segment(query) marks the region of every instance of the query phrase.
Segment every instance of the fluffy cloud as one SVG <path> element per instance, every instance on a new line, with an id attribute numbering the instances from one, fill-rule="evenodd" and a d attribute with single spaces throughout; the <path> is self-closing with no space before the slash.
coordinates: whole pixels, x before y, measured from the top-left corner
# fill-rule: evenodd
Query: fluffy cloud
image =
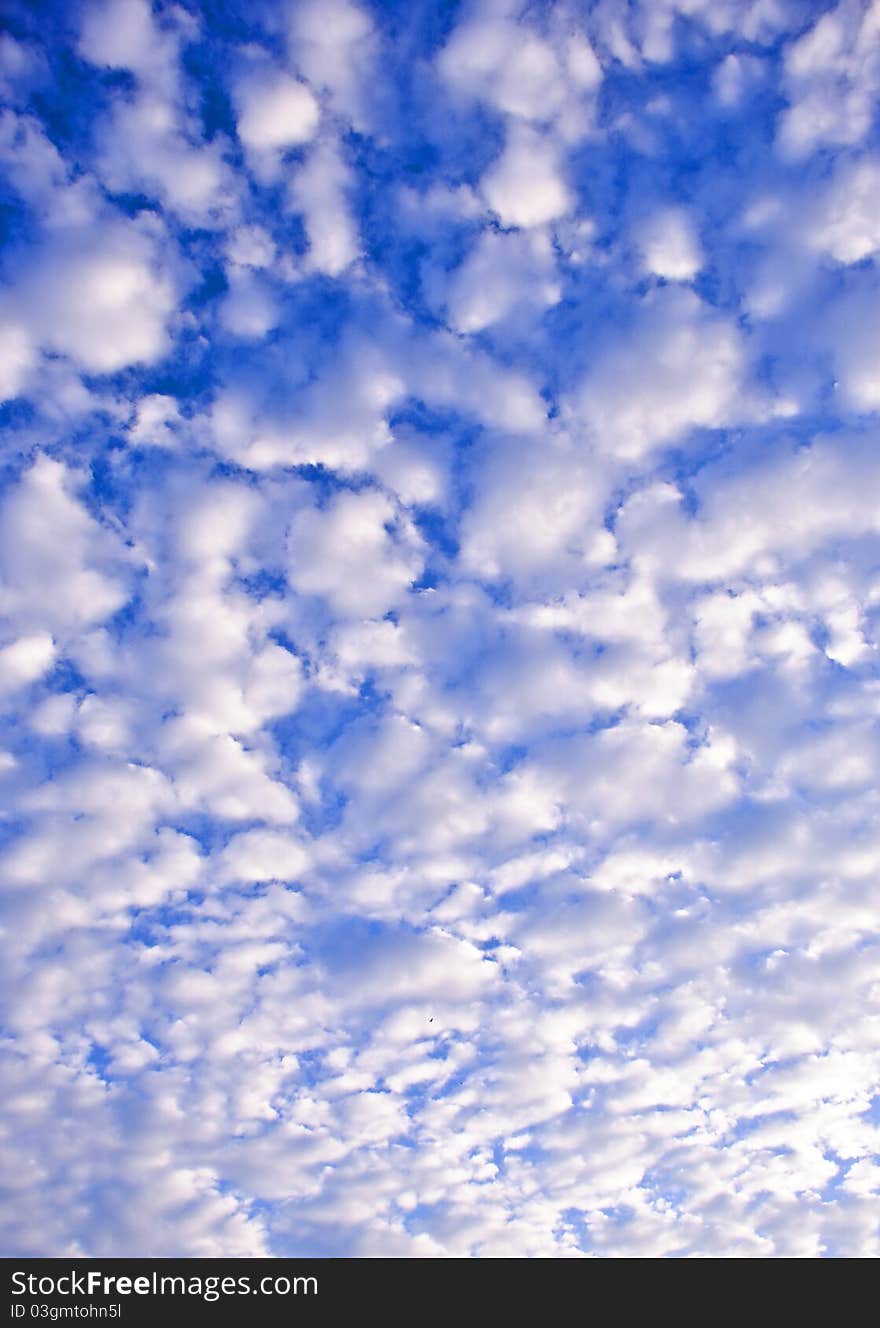
<path id="1" fill-rule="evenodd" d="M 314 138 L 320 119 L 320 107 L 313 93 L 304 82 L 264 61 L 256 61 L 253 67 L 239 77 L 234 90 L 234 99 L 237 111 L 236 129 L 251 168 L 260 180 L 268 181 L 279 175 L 284 154 L 290 150 L 300 148 Z"/>
<path id="2" fill-rule="evenodd" d="M 602 79 L 602 68 L 587 33 L 576 25 L 571 15 L 551 15 L 543 33 L 518 20 L 513 6 L 502 4 L 474 14 L 457 25 L 439 55 L 438 68 L 443 81 L 458 100 L 478 99 L 515 120 L 544 124 L 555 122 L 566 135 L 579 137 L 590 122 L 593 97 Z"/>
<path id="3" fill-rule="evenodd" d="M 120 0 L 116 3 L 98 3 L 88 6 L 83 13 L 78 46 L 82 55 L 93 65 L 128 71 L 136 80 L 134 96 L 112 98 L 107 111 L 96 119 L 95 136 L 100 151 L 95 166 L 106 188 L 119 193 L 143 193 L 160 199 L 163 207 L 190 223 L 216 224 L 219 213 L 231 207 L 233 187 L 222 159 L 221 141 L 203 145 L 197 120 L 189 108 L 180 63 L 181 47 L 194 30 L 182 11 L 171 11 L 159 21 L 144 0 Z"/>
<path id="4" fill-rule="evenodd" d="M 298 514 L 292 525 L 290 535 L 290 581 L 303 594 L 319 595 L 327 599 L 337 614 L 365 618 L 380 617 L 391 608 L 417 575 L 420 563 L 408 531 L 404 530 L 402 545 L 388 532 L 396 516 L 391 503 L 381 493 L 340 494 L 325 510 L 307 509 Z"/>
<path id="5" fill-rule="evenodd" d="M 551 117 L 558 110 L 564 95 L 560 69 L 552 47 L 533 33 L 523 31 L 514 23 L 504 19 L 478 19 L 456 28 L 441 57 L 440 66 L 445 79 L 459 92 L 487 98 L 502 111 L 513 116 L 539 120 Z"/>
<path id="6" fill-rule="evenodd" d="M 740 389 L 745 359 L 741 337 L 731 321 L 703 304 L 693 293 L 669 288 L 649 292 L 635 309 L 632 326 L 616 345 L 612 342 L 598 353 L 583 386 L 578 414 L 583 417 L 608 452 L 628 458 L 637 458 L 658 445 L 679 440 L 694 428 L 718 428 L 735 423 L 749 409 Z M 681 263 L 678 257 L 666 261 Z"/>
<path id="7" fill-rule="evenodd" d="M 557 303 L 562 290 L 557 281 L 551 240 L 545 232 L 537 231 L 530 236 L 487 231 L 451 282 L 448 299 L 450 324 L 461 332 L 477 332 L 503 319 L 524 305 L 530 314 L 536 305 L 538 309 Z"/>
<path id="8" fill-rule="evenodd" d="M 315 89 L 326 94 L 337 111 L 358 126 L 370 116 L 370 103 L 376 87 L 371 86 L 376 56 L 373 26 L 367 10 L 348 0 L 306 0 L 306 3 L 291 6 L 289 12 L 289 50 L 293 62 Z"/>
<path id="9" fill-rule="evenodd" d="M 346 197 L 346 189 L 351 179 L 337 149 L 328 144 L 321 144 L 310 156 L 293 180 L 289 194 L 291 205 L 303 214 L 309 245 L 308 262 L 310 268 L 336 277 L 359 256 L 360 246 Z"/>
<path id="10" fill-rule="evenodd" d="M 822 201 L 822 205 L 813 223 L 811 239 L 840 262 L 847 264 L 856 263 L 876 253 L 880 247 L 880 231 L 877 220 L 880 197 L 880 162 L 870 156 L 859 160 L 842 162 Z"/>
<path id="11" fill-rule="evenodd" d="M 799 158 L 822 146 L 854 145 L 864 139 L 872 125 L 877 88 L 880 83 L 880 23 L 875 5 L 861 6 L 841 3 L 828 10 L 800 37 L 788 44 L 785 53 L 785 89 L 791 104 L 781 117 L 778 143 L 783 154 Z"/>
<path id="12" fill-rule="evenodd" d="M 690 219 L 680 210 L 668 209 L 644 221 L 639 230 L 638 239 L 646 271 L 671 281 L 688 281 L 694 277 L 702 265 L 700 250 Z"/>
<path id="13" fill-rule="evenodd" d="M 6 372 L 8 393 L 13 396 L 23 383 L 39 349 L 67 356 L 89 373 L 105 374 L 159 359 L 171 345 L 167 326 L 177 306 L 177 282 L 163 257 L 152 228 L 117 221 L 88 232 L 77 230 L 68 236 L 50 239 L 13 285 L 6 299 L 7 332 L 12 356 Z"/>
<path id="14" fill-rule="evenodd" d="M 304 84 L 285 74 L 280 73 L 257 79 L 243 86 L 238 97 L 240 112 L 237 123 L 239 136 L 246 147 L 255 151 L 296 146 L 308 141 L 314 134 L 319 120 L 319 109 L 313 96 Z"/>
<path id="15" fill-rule="evenodd" d="M 482 188 L 487 204 L 504 226 L 526 228 L 543 225 L 565 215 L 573 203 L 562 172 L 558 150 L 548 137 L 526 129 L 513 129 L 502 155 L 483 179 Z"/>
<path id="16" fill-rule="evenodd" d="M 25 473 L 18 486 L 7 494 L 4 504 L 3 536 L 0 548 L 3 570 L 2 600 L 5 615 L 21 623 L 48 624 L 61 632 L 100 621 L 121 607 L 127 597 L 121 581 L 108 570 L 108 561 L 124 566 L 124 552 L 89 515 L 71 490 L 76 481 L 63 464 L 42 457 Z"/>

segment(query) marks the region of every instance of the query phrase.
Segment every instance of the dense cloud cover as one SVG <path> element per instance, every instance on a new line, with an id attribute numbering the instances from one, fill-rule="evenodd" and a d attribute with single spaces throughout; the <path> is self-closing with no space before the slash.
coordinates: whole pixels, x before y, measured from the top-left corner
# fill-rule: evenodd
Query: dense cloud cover
<path id="1" fill-rule="evenodd" d="M 878 932 L 880 641 L 880 140 L 880 3 L 858 0 L 601 0 L 520 5 L 510 0 L 311 0 L 12 2 L 0 46 L 3 261 L 0 368 L 4 437 L 0 566 L 4 932 L 2 1253 L 12 1255 L 799 1256 L 878 1255 L 880 983 Z"/>

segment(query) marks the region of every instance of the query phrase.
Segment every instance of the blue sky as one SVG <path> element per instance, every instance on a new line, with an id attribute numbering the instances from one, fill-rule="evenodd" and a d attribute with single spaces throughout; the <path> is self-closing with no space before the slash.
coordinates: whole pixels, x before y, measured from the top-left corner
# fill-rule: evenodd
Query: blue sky
<path id="1" fill-rule="evenodd" d="M 878 1249 L 878 838 L 880 254 L 880 7 L 862 0 L 599 0 L 595 3 L 414 2 L 12 3 L 0 39 L 0 409 L 4 435 L 0 531 L 4 1150 L 3 1254 L 60 1256 L 871 1257 Z"/>

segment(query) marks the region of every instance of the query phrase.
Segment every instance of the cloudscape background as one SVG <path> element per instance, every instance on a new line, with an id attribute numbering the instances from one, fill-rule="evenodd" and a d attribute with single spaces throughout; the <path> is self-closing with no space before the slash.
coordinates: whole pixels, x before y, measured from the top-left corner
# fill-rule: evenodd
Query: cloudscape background
<path id="1" fill-rule="evenodd" d="M 9 1255 L 795 1256 L 877 1255 L 879 1163 L 880 409 L 880 5 L 863 0 L 321 1 L 6 3 L 0 55 L 3 253 L 0 352 L 4 444 L 0 556 L 4 929 L 2 1253 Z"/>

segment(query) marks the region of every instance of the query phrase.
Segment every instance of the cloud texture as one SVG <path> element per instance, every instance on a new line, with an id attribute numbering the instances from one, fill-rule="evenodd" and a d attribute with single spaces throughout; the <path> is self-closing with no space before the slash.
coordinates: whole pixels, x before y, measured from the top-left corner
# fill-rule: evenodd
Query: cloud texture
<path id="1" fill-rule="evenodd" d="M 596 3 L 271 0 L 251 6 L 111 0 L 75 5 L 14 3 L 0 46 L 0 149 L 5 227 L 0 353 L 4 446 L 0 525 L 3 963 L 2 1253 L 12 1255 L 876 1257 L 880 1172 L 880 941 L 878 937 L 880 642 L 880 213 L 880 8 L 874 0 L 600 0 Z"/>

